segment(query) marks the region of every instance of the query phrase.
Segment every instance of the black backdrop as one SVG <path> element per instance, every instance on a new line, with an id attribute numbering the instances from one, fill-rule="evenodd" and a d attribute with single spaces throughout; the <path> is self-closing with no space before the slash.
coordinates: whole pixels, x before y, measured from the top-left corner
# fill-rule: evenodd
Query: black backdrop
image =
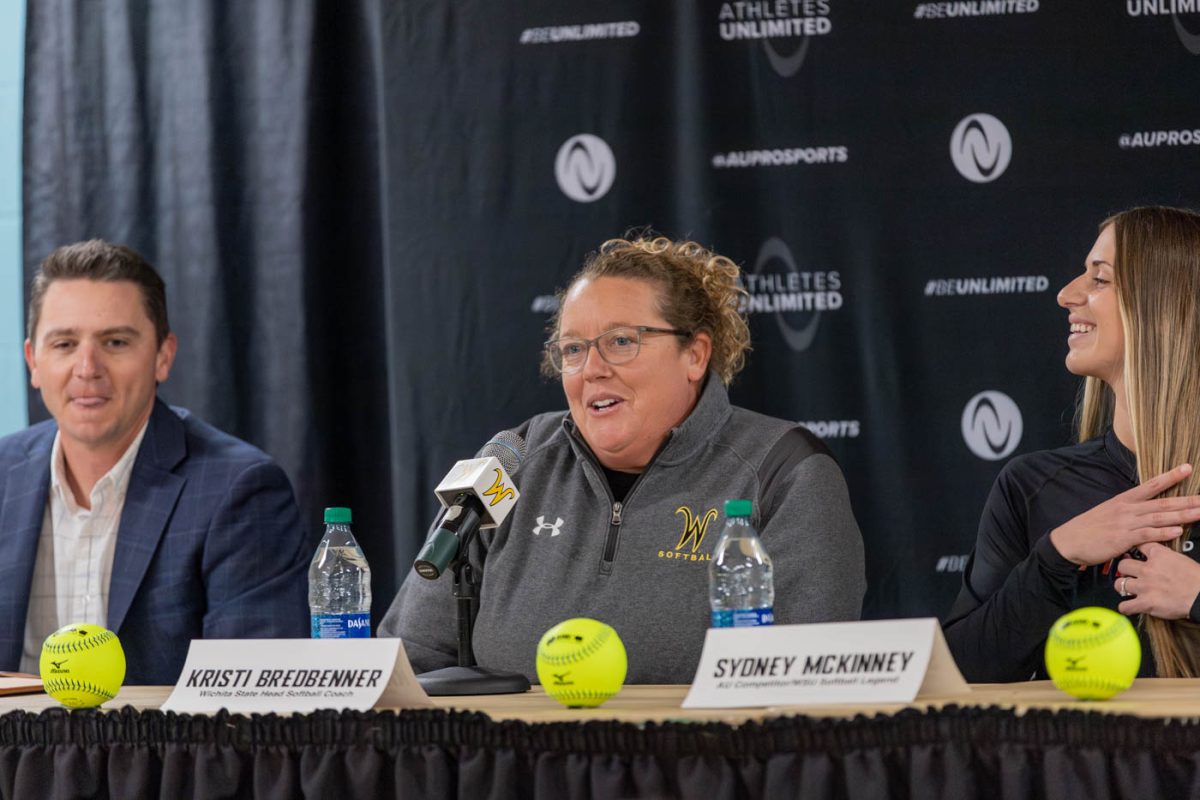
<path id="1" fill-rule="evenodd" d="M 868 617 L 940 614 L 950 605 L 989 485 L 1008 456 L 1068 442 L 1075 381 L 1062 369 L 1067 323 L 1053 296 L 1081 265 L 1104 215 L 1140 202 L 1200 205 L 1200 14 L 1192 0 L 972 0 L 968 2 L 753 0 L 734 2 L 335 2 L 262 0 L 252 3 L 39 0 L 28 7 L 25 113 L 25 271 L 59 243 L 100 235 L 143 250 L 164 274 L 182 353 L 163 395 L 272 452 L 291 474 L 309 521 L 325 504 L 349 504 L 375 576 L 376 611 L 381 613 L 408 568 L 434 505 L 431 488 L 453 461 L 535 412 L 564 406 L 559 388 L 538 378 L 536 364 L 551 297 L 596 244 L 637 224 L 697 239 L 742 263 L 752 295 L 753 357 L 732 391 L 739 404 L 811 424 L 841 459 L 868 548 Z"/>

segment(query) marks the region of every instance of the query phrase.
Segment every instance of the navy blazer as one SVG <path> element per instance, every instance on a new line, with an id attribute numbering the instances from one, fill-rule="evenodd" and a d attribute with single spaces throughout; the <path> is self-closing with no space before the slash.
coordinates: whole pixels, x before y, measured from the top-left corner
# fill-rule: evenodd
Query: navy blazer
<path id="1" fill-rule="evenodd" d="M 107 627 L 118 634 L 127 659 L 126 685 L 173 684 L 181 672 L 190 641 L 196 638 L 276 638 L 309 636 L 306 570 L 316 544 L 301 522 L 290 483 L 282 469 L 260 450 L 157 399 L 131 473 L 118 531 L 107 609 Z M 0 439 L 0 670 L 17 670 L 21 659 L 32 574 L 49 491 L 51 450 L 57 428 L 53 419 Z"/>

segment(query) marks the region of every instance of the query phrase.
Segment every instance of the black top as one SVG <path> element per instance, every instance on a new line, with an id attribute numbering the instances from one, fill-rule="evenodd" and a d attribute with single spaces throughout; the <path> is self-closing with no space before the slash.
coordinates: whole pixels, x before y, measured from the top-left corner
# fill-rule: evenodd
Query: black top
<path id="1" fill-rule="evenodd" d="M 640 476 L 640 473 L 632 473 L 613 470 L 601 466 L 607 481 L 614 500 L 617 502 L 623 502 L 630 489 Z"/>
<path id="2" fill-rule="evenodd" d="M 1111 432 L 1071 447 L 1027 454 L 1009 461 L 996 479 L 981 518 L 977 541 L 964 573 L 963 586 L 943 626 L 950 649 L 966 680 L 973 682 L 1004 682 L 1047 678 L 1043 656 L 1045 638 L 1054 620 L 1070 610 L 1087 606 L 1102 606 L 1115 610 L 1122 599 L 1115 590 L 1116 560 L 1090 567 L 1077 567 L 1056 550 L 1047 535 L 1056 527 L 1137 484 L 1135 456 Z M 1142 677 L 1155 674 L 1148 644 L 1143 635 Z M 1185 548 L 1194 560 L 1198 553 L 1189 540 Z M 1200 596 L 1191 613 L 1194 621 L 1200 606 Z"/>

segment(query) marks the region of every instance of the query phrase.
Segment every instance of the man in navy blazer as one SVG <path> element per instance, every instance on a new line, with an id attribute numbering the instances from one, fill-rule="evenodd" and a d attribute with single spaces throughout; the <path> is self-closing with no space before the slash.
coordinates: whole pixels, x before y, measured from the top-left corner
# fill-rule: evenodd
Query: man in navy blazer
<path id="1" fill-rule="evenodd" d="M 131 249 L 96 240 L 59 248 L 44 261 L 32 285 L 25 353 L 32 379 L 54 419 L 0 439 L 0 669 L 35 671 L 40 640 L 59 626 L 79 622 L 102 624 L 118 634 L 127 658 L 126 684 L 168 684 L 177 680 L 192 638 L 303 637 L 308 635 L 306 568 L 316 543 L 301 522 L 290 483 L 281 468 L 260 450 L 156 399 L 156 385 L 168 377 L 177 344 L 167 325 L 164 284 L 153 268 Z"/>

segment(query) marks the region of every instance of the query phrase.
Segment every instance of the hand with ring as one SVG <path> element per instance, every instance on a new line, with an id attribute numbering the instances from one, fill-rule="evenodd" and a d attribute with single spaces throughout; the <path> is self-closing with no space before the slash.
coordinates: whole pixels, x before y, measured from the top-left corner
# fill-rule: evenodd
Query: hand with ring
<path id="1" fill-rule="evenodd" d="M 1116 565 L 1120 574 L 1113 586 L 1125 600 L 1118 605 L 1119 612 L 1127 615 L 1147 614 L 1167 620 L 1187 618 L 1200 590 L 1200 564 L 1189 557 L 1159 543 L 1149 542 L 1138 547 L 1145 559 L 1124 558 Z"/>

